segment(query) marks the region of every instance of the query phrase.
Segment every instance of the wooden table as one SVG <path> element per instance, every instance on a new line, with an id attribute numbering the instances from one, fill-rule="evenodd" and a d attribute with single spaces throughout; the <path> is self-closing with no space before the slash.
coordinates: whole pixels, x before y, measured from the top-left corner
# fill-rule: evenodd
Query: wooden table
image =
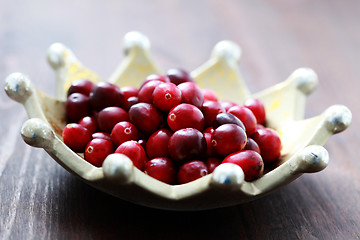
<path id="1" fill-rule="evenodd" d="M 320 83 L 316 91 L 308 98 L 306 116 L 310 117 L 319 114 L 332 104 L 344 104 L 353 111 L 353 123 L 348 130 L 331 138 L 325 146 L 330 155 L 329 167 L 320 173 L 304 175 L 296 181 L 265 197 L 249 203 L 233 207 L 199 212 L 174 212 L 157 210 L 135 205 L 115 198 L 91 188 L 67 172 L 42 150 L 33 148 L 25 144 L 19 134 L 21 125 L 27 118 L 23 107 L 9 99 L 4 91 L 0 91 L 1 128 L 0 133 L 0 239 L 227 239 L 360 239 L 360 173 L 359 134 L 357 128 L 360 123 L 359 99 L 360 79 L 360 2 L 355 0 L 305 1 L 214 1 L 102 1 L 65 1 L 14 1 L 0 0 L 0 75 L 3 80 L 11 72 L 20 71 L 29 75 L 35 85 L 41 90 L 51 95 L 55 94 L 54 74 L 45 59 L 47 48 L 53 42 L 62 42 L 71 48 L 82 62 L 101 76 L 109 77 L 122 58 L 122 37 L 129 30 L 138 30 L 144 33 L 151 39 L 153 56 L 163 69 L 180 66 L 188 70 L 194 69 L 208 59 L 213 46 L 220 40 L 229 39 L 239 44 L 243 51 L 240 67 L 251 90 L 255 92 L 282 81 L 298 67 L 312 67 L 318 74 Z"/>

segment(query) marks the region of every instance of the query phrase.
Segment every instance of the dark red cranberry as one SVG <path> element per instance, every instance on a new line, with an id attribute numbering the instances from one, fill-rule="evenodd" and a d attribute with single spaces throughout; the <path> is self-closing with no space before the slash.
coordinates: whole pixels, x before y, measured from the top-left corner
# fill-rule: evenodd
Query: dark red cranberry
<path id="1" fill-rule="evenodd" d="M 200 131 L 202 131 L 204 127 L 204 121 L 205 121 L 203 113 L 196 107 L 194 105 L 188 104 L 183 103 L 176 106 L 172 109 L 170 111 L 167 118 L 167 122 L 172 131 L 176 131 L 183 128 L 194 128 Z"/>
<path id="2" fill-rule="evenodd" d="M 230 113 L 222 112 L 224 113 L 219 113 L 215 118 L 212 125 L 214 129 L 215 129 L 220 126 L 224 124 L 230 123 L 235 124 L 239 126 L 245 130 L 245 126 L 244 125 L 237 117 Z"/>
<path id="3" fill-rule="evenodd" d="M 244 148 L 244 150 L 251 150 L 256 152 L 260 154 L 260 152 L 261 154 L 260 149 L 258 145 L 253 139 L 248 137 L 247 140 L 247 142 Z"/>
<path id="4" fill-rule="evenodd" d="M 101 132 L 95 132 L 97 133 L 93 133 L 92 136 L 93 139 L 104 139 L 109 141 L 113 141 L 111 139 L 111 137 L 109 133 Z"/>
<path id="5" fill-rule="evenodd" d="M 244 106 L 250 109 L 256 117 L 257 123 L 262 124 L 264 124 L 266 120 L 266 115 L 265 108 L 262 102 L 258 99 L 249 99 L 245 101 Z"/>
<path id="6" fill-rule="evenodd" d="M 195 82 L 194 80 L 188 72 L 182 69 L 176 68 L 171 68 L 173 69 L 169 69 L 166 74 L 169 79 L 171 80 L 169 81 L 173 83 L 176 85 L 178 85 L 184 82 Z"/>
<path id="7" fill-rule="evenodd" d="M 119 107 L 106 107 L 98 113 L 97 121 L 100 130 L 106 132 L 110 133 L 115 125 L 117 123 L 121 121 L 129 121 L 129 116 L 127 112 L 123 109 Z"/>
<path id="8" fill-rule="evenodd" d="M 246 108 L 247 107 L 239 106 L 240 105 L 232 107 L 228 110 L 228 113 L 230 113 L 234 115 L 244 124 L 246 131 L 247 135 L 249 136 L 255 132 L 257 123 L 256 118 L 250 109 Z"/>
<path id="9" fill-rule="evenodd" d="M 118 146 L 124 142 L 132 140 L 138 141 L 138 131 L 135 126 L 131 123 L 127 121 L 120 121 L 122 122 L 118 122 L 113 128 L 110 135 L 113 143 L 114 143 L 115 146 Z"/>
<path id="10" fill-rule="evenodd" d="M 143 139 L 139 139 L 138 142 L 145 150 L 146 148 L 147 141 L 146 140 L 142 138 Z"/>
<path id="11" fill-rule="evenodd" d="M 152 159 L 145 164 L 145 168 L 144 172 L 150 176 L 158 180 L 168 184 L 174 184 L 176 179 L 176 169 L 172 162 L 169 158 L 162 157 L 160 158 L 156 158 Z"/>
<path id="12" fill-rule="evenodd" d="M 281 154 L 281 147 L 282 149 L 280 137 L 276 131 L 269 128 L 260 128 L 251 136 L 258 145 L 260 149 L 261 155 L 265 163 L 277 161 L 279 158 Z"/>
<path id="13" fill-rule="evenodd" d="M 169 157 L 168 144 L 170 138 L 173 132 L 167 129 L 163 128 L 155 132 L 151 135 L 146 143 L 146 151 L 149 158 L 151 159 L 159 157 Z"/>
<path id="14" fill-rule="evenodd" d="M 213 172 L 217 166 L 221 164 L 221 162 L 223 161 L 218 158 L 208 158 L 205 162 L 206 165 L 208 169 L 208 172 L 209 174 Z"/>
<path id="15" fill-rule="evenodd" d="M 72 93 L 67 99 L 65 107 L 66 115 L 68 122 L 72 122 L 76 123 L 81 119 L 86 116 L 90 115 L 90 102 L 88 97 L 80 93 Z"/>
<path id="16" fill-rule="evenodd" d="M 188 162 L 181 166 L 179 169 L 177 177 L 178 182 L 181 184 L 187 183 L 193 181 L 202 177 L 208 174 L 208 170 L 207 167 L 204 162 L 198 160 L 194 160 L 189 162 Z"/>
<path id="17" fill-rule="evenodd" d="M 263 173 L 264 167 L 264 163 L 261 157 L 257 152 L 249 150 L 244 150 L 232 154 L 226 157 L 222 163 L 232 163 L 237 165 L 241 167 L 244 173 L 246 182 L 247 181 L 251 181 L 256 179 L 260 177 Z"/>
<path id="18" fill-rule="evenodd" d="M 181 100 L 182 94 L 180 90 L 175 84 L 171 83 L 162 83 L 155 88 L 153 94 L 153 103 L 156 107 L 162 111 L 168 111 L 174 107 L 175 106 L 181 103 Z"/>
<path id="19" fill-rule="evenodd" d="M 130 98 L 125 99 L 124 104 L 124 108 L 127 112 L 129 110 L 132 105 L 134 105 L 139 102 L 138 97 L 134 96 L 132 97 L 128 97 Z"/>
<path id="20" fill-rule="evenodd" d="M 125 99 L 127 99 L 131 97 L 137 97 L 138 95 L 139 89 L 133 86 L 123 86 L 125 87 L 121 87 L 120 90 L 123 94 Z"/>
<path id="21" fill-rule="evenodd" d="M 71 123 L 73 124 L 67 124 L 64 129 L 62 133 L 63 141 L 67 146 L 75 152 L 84 152 L 86 145 L 90 142 L 92 138 L 90 133 L 86 128 L 81 125 L 76 123 Z"/>
<path id="22" fill-rule="evenodd" d="M 215 129 L 212 134 L 212 138 L 211 142 L 213 146 L 217 153 L 224 156 L 228 155 L 234 152 L 242 150 L 245 147 L 247 139 L 245 131 L 239 126 L 234 124 L 224 124 Z"/>
<path id="23" fill-rule="evenodd" d="M 219 102 L 224 108 L 226 112 L 232 107 L 235 106 L 239 105 L 233 102 L 224 100 L 220 100 Z"/>
<path id="24" fill-rule="evenodd" d="M 208 101 L 218 101 L 217 95 L 216 94 L 213 90 L 207 89 L 202 89 L 202 90 L 204 97 L 204 102 L 205 100 Z"/>
<path id="25" fill-rule="evenodd" d="M 154 80 L 148 82 L 140 88 L 138 95 L 138 101 L 141 102 L 149 103 L 153 103 L 153 93 L 154 91 L 157 86 L 163 83 L 162 81 Z"/>
<path id="26" fill-rule="evenodd" d="M 214 128 L 213 127 L 210 127 L 206 128 L 204 131 L 203 129 L 203 134 L 208 133 L 212 134 L 214 130 Z"/>
<path id="27" fill-rule="evenodd" d="M 166 82 L 170 82 L 170 80 L 167 76 L 158 74 L 152 74 L 148 76 L 147 76 L 145 80 L 143 82 L 140 88 L 141 88 L 147 83 L 150 81 L 156 80 L 166 83 Z"/>
<path id="28" fill-rule="evenodd" d="M 134 166 L 143 171 L 145 164 L 146 163 L 148 159 L 147 159 L 145 151 L 142 146 L 138 142 L 134 141 L 128 141 L 123 143 L 116 149 L 115 153 L 120 153 L 125 155 L 130 158 L 134 165 Z"/>
<path id="29" fill-rule="evenodd" d="M 124 101 L 124 96 L 123 94 L 117 86 L 111 83 L 107 82 L 98 82 L 93 88 L 89 96 L 91 105 L 95 110 L 99 111 L 104 108 L 111 106 L 123 107 Z"/>
<path id="30" fill-rule="evenodd" d="M 212 145 L 211 140 L 212 142 L 212 134 L 210 133 L 203 133 L 204 136 L 206 140 L 207 145 L 206 152 L 206 157 L 213 157 L 218 155 L 217 151 L 216 151 Z"/>
<path id="31" fill-rule="evenodd" d="M 206 153 L 206 142 L 205 138 L 201 132 L 193 128 L 187 128 L 176 131 L 169 140 L 168 147 L 171 158 L 175 161 L 179 163 L 183 163 L 195 159 L 201 159 L 205 157 Z"/>
<path id="32" fill-rule="evenodd" d="M 91 134 L 95 133 L 97 129 L 97 122 L 95 117 L 91 116 L 87 116 L 83 118 L 78 122 L 78 123 L 88 129 Z"/>
<path id="33" fill-rule="evenodd" d="M 192 82 L 185 82 L 178 85 L 178 87 L 182 93 L 182 103 L 186 103 L 191 104 L 199 108 L 201 108 L 203 104 L 204 100 L 204 96 L 202 91 L 199 86 Z"/>
<path id="34" fill-rule="evenodd" d="M 72 83 L 70 87 L 69 87 L 67 96 L 69 96 L 73 93 L 79 93 L 83 94 L 87 96 L 89 96 L 90 92 L 91 92 L 93 87 L 94 87 L 94 83 L 88 80 L 83 79 L 79 79 L 73 82 Z"/>
<path id="35" fill-rule="evenodd" d="M 101 167 L 106 157 L 114 152 L 113 145 L 110 141 L 103 139 L 98 138 L 92 140 L 87 144 L 84 155 L 85 160 L 97 167 Z"/>
<path id="36" fill-rule="evenodd" d="M 205 127 L 208 127 L 213 125 L 213 122 L 218 114 L 221 113 L 225 112 L 225 110 L 221 105 L 219 102 L 213 101 L 205 101 L 202 106 L 202 109 L 201 109 L 205 119 Z"/>
<path id="37" fill-rule="evenodd" d="M 151 134 L 160 128 L 163 122 L 163 117 L 161 113 L 153 104 L 145 103 L 138 103 L 134 105 L 129 109 L 129 116 L 130 120 L 137 128 L 137 129 L 145 134 Z"/>

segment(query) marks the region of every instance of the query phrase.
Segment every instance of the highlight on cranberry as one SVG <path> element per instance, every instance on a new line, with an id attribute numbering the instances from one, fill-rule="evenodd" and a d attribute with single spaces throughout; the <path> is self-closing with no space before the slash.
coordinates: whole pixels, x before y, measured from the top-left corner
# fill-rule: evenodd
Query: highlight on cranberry
<path id="1" fill-rule="evenodd" d="M 168 69 L 165 75 L 153 74 L 146 77 L 139 88 L 132 86 L 119 87 L 111 83 L 103 82 L 95 84 L 85 79 L 80 79 L 73 82 L 68 91 L 65 107 L 66 117 L 68 123 L 63 130 L 62 135 L 64 143 L 72 150 L 80 155 L 88 162 L 96 167 L 101 167 L 106 157 L 113 153 L 122 153 L 129 157 L 135 166 L 146 174 L 164 183 L 173 185 L 180 184 L 185 184 L 212 173 L 216 167 L 223 163 L 234 163 L 243 169 L 246 181 L 253 181 L 261 177 L 267 169 L 271 169 L 280 158 L 282 145 L 279 134 L 273 129 L 266 126 L 266 114 L 264 104 L 258 99 L 247 99 L 242 105 L 218 97 L 214 91 L 209 89 L 201 89 L 187 71 L 178 68 Z"/>

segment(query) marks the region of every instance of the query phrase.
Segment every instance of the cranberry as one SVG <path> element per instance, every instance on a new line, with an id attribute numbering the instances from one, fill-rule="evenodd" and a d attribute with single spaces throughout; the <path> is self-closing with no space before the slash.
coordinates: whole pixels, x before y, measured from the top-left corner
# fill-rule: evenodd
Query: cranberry
<path id="1" fill-rule="evenodd" d="M 169 69 L 166 74 L 169 79 L 171 80 L 169 81 L 173 83 L 176 85 L 178 85 L 184 82 L 195 82 L 194 80 L 188 72 L 182 69 L 176 68 L 171 68 L 173 69 Z"/>
<path id="2" fill-rule="evenodd" d="M 123 86 L 125 87 L 121 87 L 120 90 L 123 94 L 125 99 L 127 99 L 131 97 L 137 97 L 138 95 L 139 89 L 135 87 L 131 86 Z"/>
<path id="3" fill-rule="evenodd" d="M 266 117 L 265 108 L 262 102 L 258 99 L 249 99 L 245 101 L 244 106 L 250 109 L 256 117 L 257 123 L 262 124 L 264 124 L 266 120 Z"/>
<path id="4" fill-rule="evenodd" d="M 158 180 L 168 184 L 174 184 L 176 179 L 176 169 L 173 164 L 170 158 L 161 157 L 160 158 L 156 158 L 152 159 L 145 164 L 145 168 L 144 172 L 150 176 Z"/>
<path id="5" fill-rule="evenodd" d="M 205 101 L 202 106 L 202 113 L 204 114 L 205 122 L 205 126 L 208 127 L 213 125 L 213 122 L 218 114 L 221 113 L 225 112 L 225 110 L 221 105 L 219 102 L 213 101 Z"/>
<path id="6" fill-rule="evenodd" d="M 147 159 L 145 151 L 141 145 L 138 142 L 134 141 L 128 141 L 123 143 L 116 149 L 115 153 L 120 153 L 125 155 L 130 158 L 134 165 L 136 167 L 141 170 L 143 170 L 146 162 L 147 162 L 148 159 Z"/>
<path id="7" fill-rule="evenodd" d="M 213 127 L 210 127 L 206 128 L 204 131 L 203 129 L 203 134 L 208 133 L 212 134 L 214 130 L 214 128 Z"/>
<path id="8" fill-rule="evenodd" d="M 263 173 L 264 167 L 264 163 L 261 157 L 257 152 L 249 150 L 244 150 L 232 154 L 228 156 L 224 159 L 222 163 L 232 163 L 237 165 L 241 167 L 244 173 L 246 182 L 247 181 L 251 181 L 256 179 L 260 177 Z"/>
<path id="9" fill-rule="evenodd" d="M 138 131 L 135 126 L 131 123 L 127 121 L 120 121 L 122 122 L 118 122 L 113 128 L 110 135 L 113 143 L 114 143 L 115 146 L 118 146 L 124 142 L 132 140 L 138 140 Z"/>
<path id="10" fill-rule="evenodd" d="M 112 107 L 107 107 L 100 111 L 97 118 L 99 129 L 102 131 L 110 133 L 115 125 L 117 123 L 121 121 L 129 121 L 129 116 L 127 112 L 123 109 L 119 107 L 114 106 Z"/>
<path id="11" fill-rule="evenodd" d="M 163 122 L 163 117 L 160 111 L 156 109 L 156 108 L 153 104 L 143 103 L 138 103 L 134 105 L 129 109 L 129 116 L 130 120 L 137 128 L 137 129 L 145 134 L 151 134 L 160 128 Z"/>
<path id="12" fill-rule="evenodd" d="M 281 147 L 282 149 L 280 137 L 276 131 L 269 128 L 260 128 L 251 136 L 258 145 L 260 149 L 261 155 L 265 163 L 272 162 L 278 160 L 281 154 Z"/>
<path id="13" fill-rule="evenodd" d="M 251 150 L 256 152 L 260 154 L 260 149 L 257 143 L 251 138 L 247 138 L 247 140 L 246 144 L 244 148 L 244 150 Z"/>
<path id="14" fill-rule="evenodd" d="M 242 150 L 245 147 L 247 138 L 246 135 L 245 131 L 239 126 L 234 124 L 225 124 L 220 126 L 216 129 L 214 131 L 212 134 L 212 138 L 211 143 L 217 153 L 224 156 L 228 155 L 234 152 Z"/>
<path id="15" fill-rule="evenodd" d="M 163 83 L 162 81 L 154 80 L 147 82 L 145 85 L 140 88 L 138 95 L 138 101 L 141 102 L 149 103 L 153 103 L 153 93 L 156 87 L 162 83 Z"/>
<path id="16" fill-rule="evenodd" d="M 204 127 L 204 122 L 205 120 L 202 112 L 196 107 L 194 105 L 188 104 L 183 103 L 176 106 L 172 109 L 170 111 L 167 118 L 167 122 L 172 131 L 176 131 L 183 128 L 194 128 L 200 131 L 202 131 Z"/>
<path id="17" fill-rule="evenodd" d="M 104 108 L 111 106 L 113 106 L 122 107 L 124 103 L 124 96 L 123 94 L 117 86 L 111 83 L 107 82 L 98 82 L 93 88 L 89 96 L 91 105 L 95 110 L 99 111 Z"/>
<path id="18" fill-rule="evenodd" d="M 69 96 L 73 93 L 80 93 L 86 95 L 84 96 L 89 96 L 89 95 L 91 91 L 94 86 L 94 83 L 88 80 L 83 79 L 79 79 L 73 82 L 72 83 L 68 90 L 67 96 Z"/>
<path id="19" fill-rule="evenodd" d="M 80 119 L 86 116 L 90 115 L 90 102 L 88 97 L 80 93 L 72 93 L 67 99 L 66 103 L 65 108 L 67 119 L 69 122 L 73 122 L 77 123 Z"/>
<path id="20" fill-rule="evenodd" d="M 180 90 L 175 84 L 171 83 L 162 83 L 155 88 L 153 94 L 153 103 L 156 107 L 162 111 L 168 111 L 175 106 L 181 103 L 181 94 L 182 94 Z"/>
<path id="21" fill-rule="evenodd" d="M 204 96 L 202 91 L 199 86 L 192 82 L 186 82 L 179 84 L 178 87 L 181 91 L 182 95 L 182 103 L 186 103 L 191 104 L 199 108 L 201 108 L 203 104 L 204 100 Z"/>
<path id="22" fill-rule="evenodd" d="M 216 116 L 213 122 L 213 128 L 215 129 L 221 125 L 229 123 L 231 123 L 235 124 L 239 126 L 245 130 L 245 127 L 243 123 L 235 116 L 233 114 L 224 112 L 225 113 L 220 113 L 217 115 Z"/>
<path id="23" fill-rule="evenodd" d="M 239 106 L 240 105 L 232 107 L 227 111 L 227 112 L 232 114 L 236 116 L 239 120 L 241 120 L 245 127 L 247 135 L 249 136 L 255 132 L 257 123 L 256 118 L 250 109 L 246 108 L 247 107 Z"/>
<path id="24" fill-rule="evenodd" d="M 177 131 L 173 134 L 169 140 L 168 147 L 171 158 L 177 162 L 182 163 L 195 159 L 201 159 L 205 157 L 206 151 L 206 142 L 205 138 L 201 132 L 196 129 L 192 128 L 184 128 L 186 129 L 181 129 Z"/>
<path id="25" fill-rule="evenodd" d="M 167 76 L 158 74 L 152 74 L 148 76 L 147 76 L 145 80 L 143 82 L 140 88 L 141 88 L 147 83 L 150 81 L 157 80 L 163 82 L 163 83 L 170 82 L 170 80 Z"/>
<path id="26" fill-rule="evenodd" d="M 87 144 L 84 155 L 85 160 L 97 167 L 101 167 L 106 157 L 114 152 L 113 145 L 110 141 L 103 139 L 97 138 L 92 140 Z"/>
<path id="27" fill-rule="evenodd" d="M 88 129 L 91 134 L 96 132 L 97 128 L 97 122 L 95 117 L 91 116 L 87 116 L 83 118 L 77 123 L 83 126 Z"/>
<path id="28" fill-rule="evenodd" d="M 62 133 L 63 140 L 66 145 L 75 152 L 84 152 L 86 145 L 90 142 L 92 138 L 90 133 L 86 128 L 81 125 L 76 123 L 71 123 L 73 124 L 67 124 L 64 129 Z"/>
<path id="29" fill-rule="evenodd" d="M 213 90 L 207 89 L 202 89 L 202 91 L 204 96 L 204 100 L 211 101 L 218 101 L 218 99 L 216 94 Z"/>
<path id="30" fill-rule="evenodd" d="M 139 139 L 138 142 L 145 150 L 146 148 L 147 141 L 144 139 Z"/>
<path id="31" fill-rule="evenodd" d="M 220 100 L 219 102 L 224 108 L 226 112 L 232 107 L 235 106 L 237 106 L 237 104 L 233 102 L 224 100 Z"/>
<path id="32" fill-rule="evenodd" d="M 217 153 L 217 152 L 212 145 L 211 140 L 212 142 L 212 134 L 210 133 L 203 133 L 204 137 L 205 137 L 207 146 L 206 151 L 206 157 L 211 157 L 219 155 Z"/>
<path id="33" fill-rule="evenodd" d="M 198 160 L 194 160 L 189 162 L 188 162 L 181 166 L 179 169 L 177 177 L 178 182 L 181 184 L 187 183 L 193 181 L 202 177 L 208 174 L 208 170 L 207 167 L 204 162 Z"/>
<path id="34" fill-rule="evenodd" d="M 205 161 L 206 167 L 207 165 L 208 172 L 209 174 L 213 172 L 217 166 L 221 164 L 222 160 L 221 160 L 217 158 L 209 158 Z"/>
<path id="35" fill-rule="evenodd" d="M 130 98 L 125 99 L 124 104 L 124 108 L 127 112 L 131 107 L 133 105 L 134 105 L 139 102 L 138 97 L 134 96 L 132 97 L 128 97 Z"/>
<path id="36" fill-rule="evenodd" d="M 167 129 L 163 128 L 153 133 L 149 138 L 146 144 L 146 151 L 149 158 L 152 159 L 158 157 L 169 157 L 168 144 L 170 138 L 173 132 Z"/>
<path id="37" fill-rule="evenodd" d="M 104 139 L 110 141 L 112 141 L 111 137 L 109 133 L 101 132 L 95 132 L 97 133 L 93 133 L 92 136 L 93 139 Z"/>

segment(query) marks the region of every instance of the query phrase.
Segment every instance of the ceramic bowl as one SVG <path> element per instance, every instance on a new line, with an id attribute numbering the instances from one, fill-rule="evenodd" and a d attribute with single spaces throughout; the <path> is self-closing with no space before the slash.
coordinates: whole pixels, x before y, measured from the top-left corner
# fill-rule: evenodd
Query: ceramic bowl
<path id="1" fill-rule="evenodd" d="M 250 201 L 269 193 L 294 180 L 303 174 L 321 171 L 328 165 L 329 158 L 327 150 L 323 146 L 331 136 L 344 130 L 350 125 L 352 116 L 348 108 L 341 105 L 330 106 L 317 116 L 308 119 L 304 119 L 306 97 L 314 90 L 318 83 L 317 74 L 310 68 L 298 68 L 286 80 L 255 94 L 251 94 L 245 84 L 238 68 L 241 52 L 239 46 L 230 41 L 222 41 L 214 46 L 210 59 L 191 73 L 200 87 L 212 89 L 217 93 L 220 99 L 230 100 L 240 104 L 251 97 L 260 99 L 265 105 L 267 116 L 267 126 L 277 130 L 282 140 L 282 152 L 280 162 L 271 171 L 267 172 L 260 178 L 251 182 L 244 181 L 244 173 L 240 167 L 229 163 L 218 166 L 213 173 L 192 182 L 180 185 L 168 185 L 149 176 L 134 167 L 130 159 L 121 154 L 112 154 L 108 156 L 101 167 L 96 167 L 90 164 L 79 155 L 69 149 L 62 141 L 62 130 L 66 124 L 64 107 L 67 90 L 72 81 L 81 78 L 96 82 L 104 80 L 83 65 L 67 47 L 60 43 L 51 44 L 47 55 L 48 61 L 55 72 L 57 80 L 57 98 L 51 97 L 35 88 L 28 77 L 20 73 L 14 73 L 8 76 L 5 83 L 5 89 L 9 97 L 25 106 L 29 119 L 22 125 L 21 134 L 25 142 L 34 147 L 41 147 L 64 168 L 90 185 L 112 195 L 131 202 L 155 208 L 178 210 L 196 210 L 216 208 L 235 205 Z M 125 57 L 111 77 L 107 80 L 120 86 L 138 86 L 150 73 L 163 73 L 154 63 L 150 55 L 150 43 L 147 37 L 138 32 L 128 32 L 124 38 Z"/>

